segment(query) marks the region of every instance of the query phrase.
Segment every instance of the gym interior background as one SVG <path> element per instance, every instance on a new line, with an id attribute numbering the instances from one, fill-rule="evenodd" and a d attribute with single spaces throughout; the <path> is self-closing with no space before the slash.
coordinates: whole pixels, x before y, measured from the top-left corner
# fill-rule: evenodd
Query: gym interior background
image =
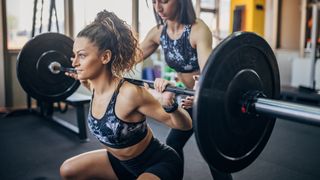
<path id="1" fill-rule="evenodd" d="M 89 92 L 80 86 L 73 96 L 61 102 L 53 104 L 53 112 L 43 115 L 36 100 L 31 99 L 31 106 L 28 105 L 28 97 L 19 84 L 16 73 L 16 63 L 18 54 L 25 43 L 34 35 L 49 31 L 61 33 L 73 38 L 78 31 L 94 17 L 101 8 L 113 11 L 137 31 L 141 40 L 155 23 L 150 1 L 148 6 L 144 0 L 46 0 L 41 1 L 31 0 L 0 0 L 0 92 L 0 135 L 2 142 L 0 154 L 0 179 L 59 179 L 59 165 L 67 158 L 79 153 L 101 147 L 98 142 L 85 129 L 78 133 L 73 133 L 69 129 L 79 128 L 79 119 L 85 117 L 87 113 Z M 320 65 L 318 61 L 320 44 L 319 27 L 320 2 L 312 0 L 193 0 L 197 15 L 205 21 L 212 31 L 214 44 L 213 48 L 222 40 L 235 31 L 252 31 L 265 38 L 275 53 L 279 67 L 281 84 L 281 99 L 319 107 L 320 103 Z M 320 131 L 318 127 L 284 121 L 277 121 L 269 141 L 260 156 L 248 167 L 238 172 L 232 174 L 234 179 L 297 179 L 320 179 L 320 144 L 319 139 Z M 209 170 L 199 151 L 194 136 L 185 147 L 185 172 L 184 179 L 212 179 Z M 174 80 L 174 72 L 164 64 L 160 48 L 149 60 L 137 67 L 132 77 L 152 80 L 156 77 L 163 77 Z M 157 137 L 164 141 L 169 129 L 153 121 L 149 121 Z M 69 128 L 60 125 L 65 121 L 70 122 Z M 311 45 L 314 40 L 317 45 Z M 57 119 L 61 123 L 55 123 Z"/>

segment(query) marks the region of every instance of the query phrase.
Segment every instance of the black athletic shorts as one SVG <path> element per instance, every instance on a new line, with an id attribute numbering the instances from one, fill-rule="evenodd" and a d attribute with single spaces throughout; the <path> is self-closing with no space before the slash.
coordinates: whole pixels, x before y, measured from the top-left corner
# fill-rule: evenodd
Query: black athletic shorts
<path id="1" fill-rule="evenodd" d="M 151 173 L 157 176 L 161 179 L 166 180 L 179 180 L 183 178 L 183 166 L 182 161 L 176 152 L 170 147 L 164 144 L 160 143 L 157 139 L 153 138 L 150 143 L 144 151 L 139 155 L 133 159 L 127 160 L 122 161 L 118 159 L 109 152 L 107 154 L 112 166 L 115 173 L 120 180 L 128 180 L 137 179 L 139 175 L 146 172 Z"/>

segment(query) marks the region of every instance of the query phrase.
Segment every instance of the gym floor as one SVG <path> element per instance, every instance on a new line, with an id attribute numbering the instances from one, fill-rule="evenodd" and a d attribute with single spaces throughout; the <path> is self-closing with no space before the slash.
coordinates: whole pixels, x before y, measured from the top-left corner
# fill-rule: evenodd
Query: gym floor
<path id="1" fill-rule="evenodd" d="M 0 168 L 0 179 L 5 180 L 55 180 L 60 179 L 59 172 L 59 165 L 66 159 L 80 153 L 96 149 L 101 147 L 97 140 L 88 133 L 89 137 L 89 142 L 81 143 L 76 135 L 62 127 L 46 119 L 35 114 L 29 114 L 16 114 L 6 117 L 0 118 L 0 135 L 1 139 Z M 247 168 L 239 172 L 232 174 L 234 180 L 320 180 L 320 132 L 319 127 L 309 126 L 283 120 L 278 120 L 268 143 L 261 155 Z M 185 169 L 184 180 L 205 180 L 212 179 L 209 169 L 198 150 L 194 136 L 193 135 L 184 148 L 185 156 Z M 164 141 L 170 129 L 165 126 L 150 119 L 148 121 L 156 137 L 164 142 Z M 71 108 L 66 114 L 55 113 L 55 115 L 70 120 L 76 119 L 74 109 Z"/>

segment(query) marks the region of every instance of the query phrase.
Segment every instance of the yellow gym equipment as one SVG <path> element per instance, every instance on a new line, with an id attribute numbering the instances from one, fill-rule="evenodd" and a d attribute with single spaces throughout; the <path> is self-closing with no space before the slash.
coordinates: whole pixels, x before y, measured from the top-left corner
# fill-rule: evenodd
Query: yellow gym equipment
<path id="1" fill-rule="evenodd" d="M 245 31 L 254 32 L 262 36 L 264 35 L 264 29 L 265 7 L 265 0 L 231 0 L 230 15 L 230 32 L 241 31 Z"/>

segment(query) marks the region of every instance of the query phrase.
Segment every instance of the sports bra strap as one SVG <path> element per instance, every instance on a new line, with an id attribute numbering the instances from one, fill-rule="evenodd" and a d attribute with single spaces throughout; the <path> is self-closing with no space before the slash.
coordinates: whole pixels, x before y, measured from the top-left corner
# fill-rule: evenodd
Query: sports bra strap
<path id="1" fill-rule="evenodd" d="M 126 80 L 122 79 L 121 79 L 115 91 L 115 94 L 118 94 L 120 88 L 124 82 Z"/>

